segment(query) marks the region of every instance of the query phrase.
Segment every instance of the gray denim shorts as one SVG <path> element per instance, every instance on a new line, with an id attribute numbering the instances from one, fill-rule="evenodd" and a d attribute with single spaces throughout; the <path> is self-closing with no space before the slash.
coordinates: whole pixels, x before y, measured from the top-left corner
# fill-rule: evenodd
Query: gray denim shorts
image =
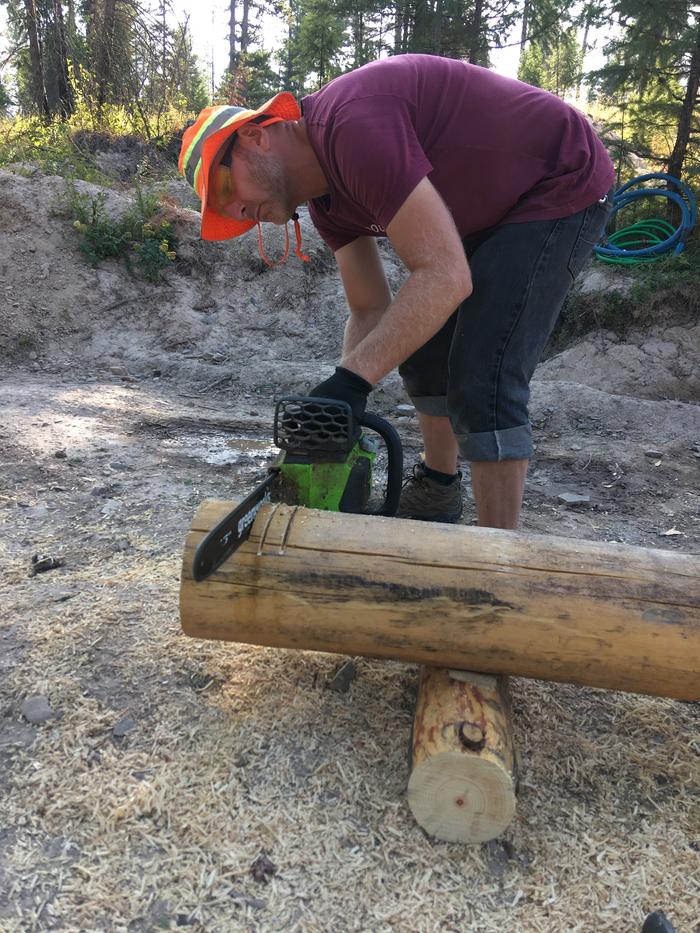
<path id="1" fill-rule="evenodd" d="M 560 313 L 567 292 L 602 235 L 610 213 L 612 198 L 611 194 L 583 211 L 563 219 L 505 224 L 463 240 L 473 279 L 473 291 L 437 334 L 398 367 L 406 389 L 418 412 L 430 415 L 449 416 L 462 456 L 469 461 L 493 461 L 530 458 L 532 451 L 532 434 L 528 414 L 529 382 Z"/>

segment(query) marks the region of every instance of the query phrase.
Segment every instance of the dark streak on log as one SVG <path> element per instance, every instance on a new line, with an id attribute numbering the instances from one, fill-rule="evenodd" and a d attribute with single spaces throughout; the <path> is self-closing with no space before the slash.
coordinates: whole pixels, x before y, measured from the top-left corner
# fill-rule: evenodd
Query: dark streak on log
<path id="1" fill-rule="evenodd" d="M 516 606 L 498 599 L 494 594 L 487 591 L 473 588 L 445 587 L 425 587 L 411 586 L 390 581 L 370 581 L 352 574 L 317 573 L 308 571 L 303 573 L 291 573 L 285 576 L 286 588 L 293 585 L 301 587 L 302 592 L 307 592 L 307 587 L 317 585 L 323 587 L 324 591 L 331 589 L 335 597 L 345 589 L 351 590 L 353 600 L 357 600 L 358 592 L 366 592 L 368 598 L 384 597 L 389 596 L 392 602 L 422 602 L 433 599 L 454 601 L 470 606 L 491 606 L 498 609 L 507 609 L 513 611 L 520 611 Z"/>

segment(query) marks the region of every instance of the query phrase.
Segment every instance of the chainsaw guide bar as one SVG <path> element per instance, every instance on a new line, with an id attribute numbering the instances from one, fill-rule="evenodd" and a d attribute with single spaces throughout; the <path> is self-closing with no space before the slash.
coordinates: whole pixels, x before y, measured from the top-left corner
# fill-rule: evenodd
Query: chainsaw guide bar
<path id="1" fill-rule="evenodd" d="M 193 562 L 193 576 L 195 581 L 200 582 L 206 579 L 228 559 L 249 536 L 256 514 L 263 505 L 270 501 L 270 488 L 279 474 L 279 468 L 270 468 L 268 477 L 216 526 L 205 536 L 196 549 Z"/>

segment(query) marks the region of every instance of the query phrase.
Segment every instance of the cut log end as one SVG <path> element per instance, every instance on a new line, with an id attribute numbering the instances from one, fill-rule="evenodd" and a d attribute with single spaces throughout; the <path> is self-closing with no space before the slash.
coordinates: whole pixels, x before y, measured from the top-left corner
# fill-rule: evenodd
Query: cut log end
<path id="1" fill-rule="evenodd" d="M 408 803 L 417 822 L 429 834 L 445 841 L 465 843 L 481 843 L 500 836 L 507 828 L 515 814 L 516 798 L 513 778 L 496 763 L 455 752 L 445 752 L 426 760 L 412 771 L 408 786 Z"/>
<path id="2" fill-rule="evenodd" d="M 422 671 L 415 712 L 412 743 L 412 767 L 407 793 L 409 805 L 417 822 L 431 835 L 447 841 L 466 843 L 480 843 L 500 836 L 513 818 L 516 806 L 515 763 L 507 679 L 468 672 L 426 667 Z"/>

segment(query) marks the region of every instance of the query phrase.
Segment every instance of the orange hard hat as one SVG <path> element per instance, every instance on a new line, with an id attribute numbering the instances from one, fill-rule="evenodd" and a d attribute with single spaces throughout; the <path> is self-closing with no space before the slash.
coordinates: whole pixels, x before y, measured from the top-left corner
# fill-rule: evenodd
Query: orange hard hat
<path id="1" fill-rule="evenodd" d="M 211 178 L 225 149 L 227 143 L 241 126 L 252 121 L 261 126 L 266 126 L 282 121 L 300 119 L 301 111 L 293 95 L 288 92 L 280 92 L 256 110 L 232 105 L 223 105 L 208 107 L 202 110 L 194 124 L 184 132 L 178 164 L 178 169 L 194 189 L 201 200 L 201 237 L 205 240 L 222 240 L 237 237 L 255 226 L 255 220 L 240 221 L 218 214 L 209 203 L 212 190 Z"/>

